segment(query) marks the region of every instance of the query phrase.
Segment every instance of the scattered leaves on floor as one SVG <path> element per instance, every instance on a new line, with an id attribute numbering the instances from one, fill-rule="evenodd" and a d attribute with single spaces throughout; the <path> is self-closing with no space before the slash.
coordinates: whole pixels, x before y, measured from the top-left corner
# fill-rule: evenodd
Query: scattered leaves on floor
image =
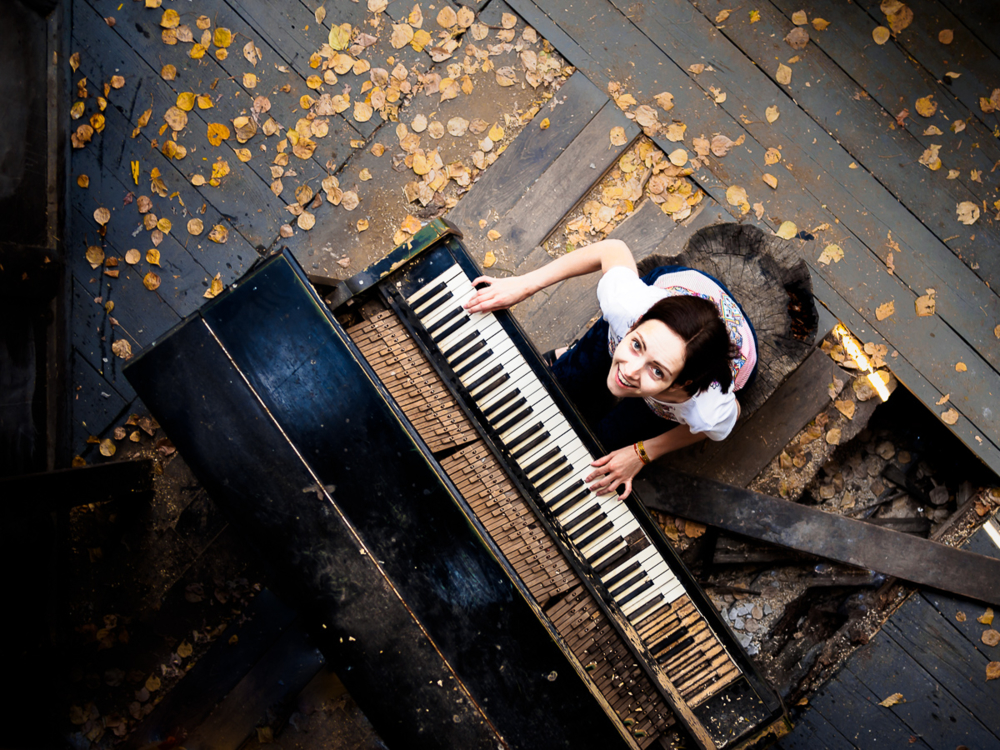
<path id="1" fill-rule="evenodd" d="M 877 320 L 882 321 L 894 314 L 894 301 L 891 300 L 880 305 L 876 308 L 875 312 Z"/>

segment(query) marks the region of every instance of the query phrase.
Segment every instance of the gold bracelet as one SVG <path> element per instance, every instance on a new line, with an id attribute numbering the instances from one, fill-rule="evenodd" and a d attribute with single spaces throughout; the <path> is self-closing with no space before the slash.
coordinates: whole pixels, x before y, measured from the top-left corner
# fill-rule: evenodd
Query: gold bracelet
<path id="1" fill-rule="evenodd" d="M 643 441 L 639 440 L 634 446 L 636 452 L 645 466 L 652 462 L 646 451 L 645 452 Z"/>

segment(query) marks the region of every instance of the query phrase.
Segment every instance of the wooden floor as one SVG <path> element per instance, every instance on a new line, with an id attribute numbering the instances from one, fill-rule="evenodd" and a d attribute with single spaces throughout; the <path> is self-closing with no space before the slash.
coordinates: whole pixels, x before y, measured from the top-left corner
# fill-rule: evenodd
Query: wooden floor
<path id="1" fill-rule="evenodd" d="M 982 634 L 996 625 L 978 621 L 987 613 L 983 604 L 925 591 L 912 597 L 895 613 L 869 645 L 854 654 L 837 676 L 818 691 L 795 719 L 795 730 L 779 744 L 784 750 L 889 747 L 912 747 L 951 750 L 957 747 L 988 748 L 1000 746 L 1000 715 L 995 708 L 1000 697 L 1000 681 L 986 682 L 987 663 L 997 661 L 997 648 L 983 644 Z M 1000 557 L 1000 532 L 994 519 L 976 533 L 963 548 L 996 558 Z M 898 692 L 902 699 L 893 706 L 878 705 Z"/>
<path id="2" fill-rule="evenodd" d="M 679 248 L 696 229 L 720 221 L 747 221 L 772 231 L 788 220 L 798 226 L 794 243 L 810 266 L 817 300 L 864 342 L 888 345 L 887 363 L 899 381 L 936 414 L 957 409 L 953 433 L 992 470 L 1000 473 L 1000 303 L 994 290 L 1000 282 L 1000 169 L 1000 119 L 979 103 L 1000 85 L 1000 10 L 988 0 L 911 0 L 913 23 L 880 47 L 871 30 L 889 25 L 876 0 L 809 2 L 808 23 L 809 45 L 796 51 L 784 41 L 801 6 L 780 0 L 732 9 L 719 0 L 506 0 L 487 0 L 472 6 L 495 34 L 503 13 L 515 11 L 577 69 L 540 113 L 550 127 L 527 126 L 449 213 L 476 258 L 494 250 L 499 274 L 533 268 L 550 258 L 539 246 L 627 149 L 608 140 L 611 128 L 622 127 L 629 143 L 641 136 L 632 105 L 619 106 L 608 94 L 610 84 L 644 105 L 666 90 L 676 105 L 658 119 L 687 126 L 682 142 L 670 141 L 662 128 L 651 137 L 666 154 L 683 147 L 694 156 L 693 138 L 722 134 L 739 143 L 724 157 L 708 156 L 690 178 L 707 195 L 692 218 L 679 224 L 647 200 L 613 231 L 640 256 Z M 366 24 L 365 2 L 305 0 L 205 0 L 181 16 L 191 26 L 199 13 L 238 34 L 226 59 L 190 60 L 187 45 L 165 46 L 160 39 L 159 13 L 134 3 L 75 0 L 68 4 L 68 46 L 83 55 L 70 87 L 87 77 L 87 118 L 97 111 L 95 95 L 107 95 L 103 129 L 86 148 L 68 150 L 70 454 L 102 461 L 89 437 L 108 437 L 142 406 L 123 376 L 111 343 L 125 339 L 139 352 L 200 306 L 214 276 L 229 285 L 278 242 L 288 245 L 307 269 L 344 277 L 358 270 L 350 259 L 385 256 L 392 244 L 352 230 L 361 214 L 322 204 L 313 230 L 279 238 L 295 186 L 338 173 L 346 190 L 376 165 L 369 146 L 383 142 L 388 160 L 398 140 L 394 122 L 357 122 L 349 112 L 330 117 L 330 132 L 310 159 L 293 159 L 296 175 L 279 198 L 272 189 L 271 155 L 245 162 L 208 144 L 206 128 L 251 107 L 255 95 L 289 85 L 269 114 L 289 127 L 300 116 L 298 98 L 308 92 L 309 58 L 337 23 Z M 933 595 L 919 595 L 906 604 L 879 636 L 813 701 L 784 747 L 870 747 L 876 740 L 943 748 L 997 744 L 997 684 L 982 681 L 989 648 L 975 644 L 976 608 Z M 516 313 L 541 351 L 564 343 L 583 330 L 597 311 L 593 278 L 564 282 L 522 305 Z M 153 247 L 133 201 L 150 193 L 152 168 L 163 174 L 167 194 L 153 197 L 155 214 L 173 221 L 159 246 L 161 265 L 119 263 L 112 279 L 86 261 L 86 247 L 100 244 L 108 258 Z M 181 162 L 163 155 L 162 116 L 181 91 L 210 92 L 222 113 L 193 108 L 182 140 L 193 153 Z M 382 191 L 372 188 L 363 209 L 374 225 L 383 209 L 394 225 L 414 207 L 400 198 L 403 180 Z M 434 67 L 410 47 L 395 51 L 382 36 L 369 56 Z M 221 189 L 190 182 L 223 154 L 230 169 Z M 725 195 L 738 186 L 763 210 L 744 215 Z M 918 318 L 913 300 L 934 288 L 936 314 Z M 956 204 L 975 203 L 981 215 L 971 227 L 957 221 Z M 939 145 L 943 168 L 933 171 L 919 163 L 926 149 Z M 395 1 L 386 11 L 395 23 L 406 18 L 414 2 Z M 817 260 L 831 242 L 843 248 L 843 259 L 825 266 Z M 262 63 L 250 68 L 241 51 L 249 39 L 261 50 Z M 101 205 L 112 211 L 103 239 L 92 214 Z M 932 96 L 938 108 L 930 118 L 917 113 L 917 99 Z M 158 271 L 162 286 L 153 294 L 142 283 L 147 270 Z M 204 221 L 205 234 L 190 237 L 184 227 L 193 216 Z M 225 245 L 206 239 L 215 224 L 229 229 Z M 876 702 L 899 691 L 908 702 L 882 709 Z M 124 89 L 100 90 L 115 74 L 126 77 Z M 249 69 L 261 78 L 256 90 L 241 85 Z M 155 116 L 133 136 L 140 115 L 152 107 Z M 512 101 L 518 91 L 496 88 L 496 101 Z M 422 99 L 413 106 L 432 115 L 439 103 Z M 367 75 L 340 77 L 358 92 Z M 895 313 L 879 321 L 876 309 L 892 301 Z M 177 65 L 177 80 L 160 77 L 166 63 Z M 779 64 L 791 69 L 790 83 L 778 83 Z M 764 161 L 768 148 L 781 151 L 778 164 Z M 954 31 L 950 45 L 937 41 L 942 28 Z M 970 615 L 964 626 L 954 621 L 956 607 Z M 985 550 L 990 544 L 981 532 L 971 544 Z M 778 177 L 776 190 L 762 182 L 764 173 Z M 78 175 L 89 176 L 89 188 L 77 188 Z"/>

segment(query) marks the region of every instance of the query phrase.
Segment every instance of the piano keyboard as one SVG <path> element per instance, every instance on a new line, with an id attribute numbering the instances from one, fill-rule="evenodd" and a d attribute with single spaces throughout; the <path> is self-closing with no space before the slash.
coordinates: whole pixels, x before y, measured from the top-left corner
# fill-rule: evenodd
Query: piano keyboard
<path id="1" fill-rule="evenodd" d="M 597 495 L 589 490 L 583 478 L 592 471 L 591 464 L 597 457 L 587 449 L 493 314 L 468 314 L 462 306 L 474 293 L 470 278 L 456 264 L 407 298 L 407 303 L 451 367 L 571 543 L 589 565 L 657 661 L 691 705 L 696 705 L 741 675 L 739 670 L 709 627 L 695 617 L 691 622 L 677 614 L 684 610 L 689 616 L 694 609 L 680 582 L 623 500 L 614 492 Z"/>

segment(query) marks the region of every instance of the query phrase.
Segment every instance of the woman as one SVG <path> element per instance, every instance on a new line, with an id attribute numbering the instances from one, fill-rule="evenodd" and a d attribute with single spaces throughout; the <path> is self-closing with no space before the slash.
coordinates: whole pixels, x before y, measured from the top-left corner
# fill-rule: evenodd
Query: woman
<path id="1" fill-rule="evenodd" d="M 481 287 L 464 306 L 470 313 L 487 312 L 506 308 L 559 281 L 600 270 L 603 275 L 596 291 L 603 316 L 571 349 L 557 353 L 552 372 L 606 447 L 614 450 L 592 463 L 594 470 L 586 479 L 596 493 L 624 485 L 623 498 L 631 492 L 632 481 L 644 465 L 668 453 L 706 438 L 722 440 L 730 433 L 740 413 L 734 391 L 750 383 L 756 370 L 756 342 L 751 324 L 723 284 L 703 273 L 680 267 L 660 267 L 640 280 L 634 259 L 626 244 L 618 240 L 604 240 L 575 251 L 525 275 L 506 278 L 479 277 L 473 283 Z"/>

